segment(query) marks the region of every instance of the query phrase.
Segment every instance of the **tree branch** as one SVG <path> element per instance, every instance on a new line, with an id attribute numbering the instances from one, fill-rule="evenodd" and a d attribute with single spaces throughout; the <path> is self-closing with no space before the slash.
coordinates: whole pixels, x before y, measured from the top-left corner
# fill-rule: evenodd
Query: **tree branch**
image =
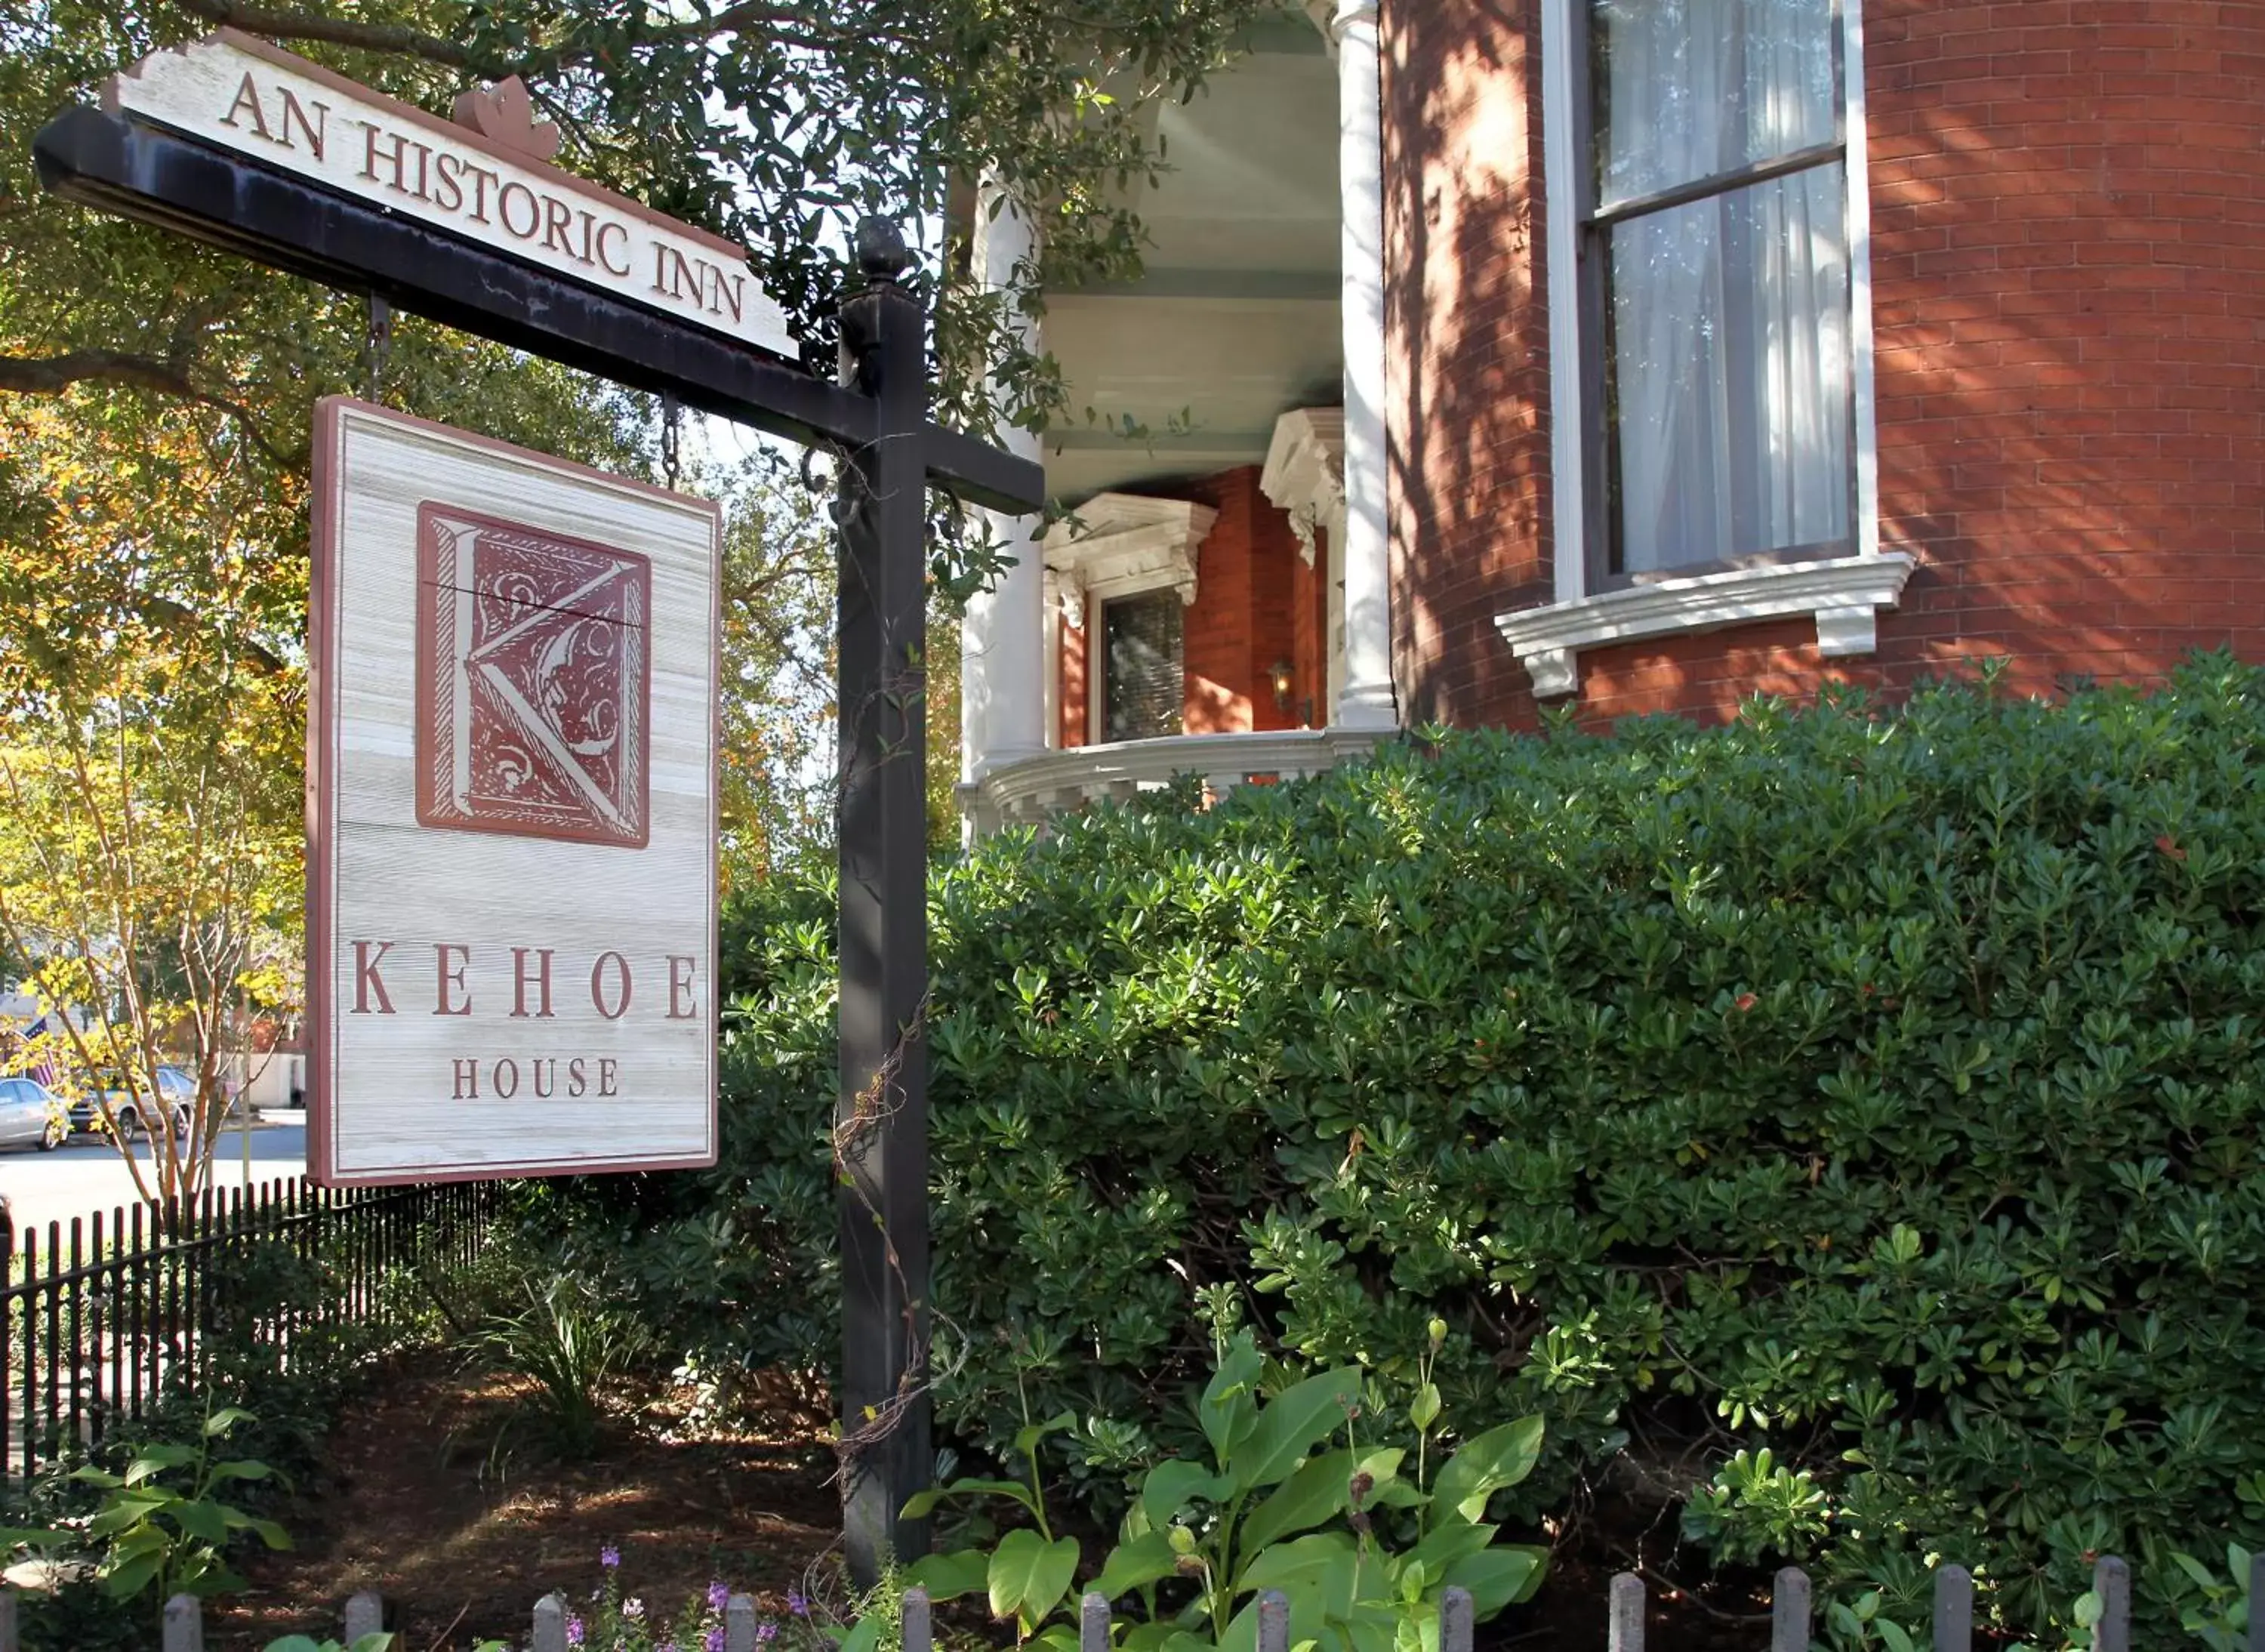
<path id="1" fill-rule="evenodd" d="M 256 447 L 277 467 L 289 470 L 303 469 L 309 456 L 304 451 L 285 452 L 268 438 L 259 416 L 241 402 L 197 386 L 178 363 L 150 356 L 106 350 L 80 350 L 40 358 L 0 353 L 0 393 L 57 395 L 78 383 L 91 382 L 127 385 L 178 397 L 222 411 L 236 420 Z"/>

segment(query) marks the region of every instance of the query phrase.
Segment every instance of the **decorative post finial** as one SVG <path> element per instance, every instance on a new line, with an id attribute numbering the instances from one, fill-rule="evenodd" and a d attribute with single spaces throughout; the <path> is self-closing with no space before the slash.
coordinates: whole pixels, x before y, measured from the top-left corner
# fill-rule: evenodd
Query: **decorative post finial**
<path id="1" fill-rule="evenodd" d="M 482 134 L 496 143 L 544 163 L 553 159 L 560 148 L 561 134 L 554 123 L 535 120 L 532 99 L 521 78 L 513 75 L 487 90 L 471 89 L 457 96 L 452 112 L 455 122 Z"/>
<path id="2" fill-rule="evenodd" d="M 854 236 L 854 251 L 857 266 L 870 285 L 895 283 L 910 267 L 914 260 L 899 226 L 892 220 L 877 215 L 861 218 Z"/>

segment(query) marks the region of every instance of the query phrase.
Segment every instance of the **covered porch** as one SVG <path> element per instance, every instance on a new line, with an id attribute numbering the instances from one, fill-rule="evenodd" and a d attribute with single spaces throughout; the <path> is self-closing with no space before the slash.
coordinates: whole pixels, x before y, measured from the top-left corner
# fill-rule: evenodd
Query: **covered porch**
<path id="1" fill-rule="evenodd" d="M 1314 774 L 1366 752 L 1396 726 L 1389 666 L 1384 491 L 1380 143 L 1373 0 L 1317 4 L 1254 25 L 1250 52 L 1191 102 L 1157 109 L 1158 133 L 1172 170 L 1134 203 L 1150 236 L 1138 280 L 1048 292 L 1039 345 L 1058 360 L 1079 424 L 1023 440 L 1069 517 L 1042 535 L 1036 517 L 994 523 L 1017 565 L 971 606 L 962 633 L 963 820 L 974 835 L 1197 773 L 1214 793 L 1241 783 Z M 977 268 L 1000 285 L 1031 250 L 1031 222 L 1010 202 L 995 215 L 977 212 Z"/>

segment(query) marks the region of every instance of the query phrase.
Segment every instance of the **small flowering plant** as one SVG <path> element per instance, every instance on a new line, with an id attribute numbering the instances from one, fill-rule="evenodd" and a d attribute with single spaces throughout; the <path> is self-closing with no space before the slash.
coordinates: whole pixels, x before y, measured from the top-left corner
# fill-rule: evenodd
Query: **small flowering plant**
<path id="1" fill-rule="evenodd" d="M 586 1602 L 572 1609 L 566 1623 L 567 1645 L 582 1652 L 726 1652 L 726 1616 L 732 1592 L 727 1583 L 717 1580 L 672 1613 L 642 1596 L 625 1593 L 622 1579 L 622 1556 L 618 1546 L 608 1543 L 600 1549 L 601 1583 Z M 756 1647 L 768 1648 L 779 1636 L 777 1622 L 759 1619 L 754 1630 Z"/>

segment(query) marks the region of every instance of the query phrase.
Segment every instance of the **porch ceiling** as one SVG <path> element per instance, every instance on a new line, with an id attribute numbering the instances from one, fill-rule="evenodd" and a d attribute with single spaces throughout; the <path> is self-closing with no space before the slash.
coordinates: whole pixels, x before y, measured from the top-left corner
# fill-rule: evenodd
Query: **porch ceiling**
<path id="1" fill-rule="evenodd" d="M 1294 406 L 1336 403 L 1341 390 L 1336 70 L 1303 14 L 1288 13 L 1252 32 L 1253 51 L 1187 102 L 1161 108 L 1157 126 L 1170 171 L 1137 202 L 1149 240 L 1140 281 L 1049 293 L 1045 340 L 1062 367 L 1074 423 L 1046 437 L 1045 468 L 1051 490 L 1073 504 L 1103 490 L 1147 486 L 1264 461 L 1276 417 Z M 1146 440 L 1109 433 L 1128 416 L 1152 433 Z"/>

